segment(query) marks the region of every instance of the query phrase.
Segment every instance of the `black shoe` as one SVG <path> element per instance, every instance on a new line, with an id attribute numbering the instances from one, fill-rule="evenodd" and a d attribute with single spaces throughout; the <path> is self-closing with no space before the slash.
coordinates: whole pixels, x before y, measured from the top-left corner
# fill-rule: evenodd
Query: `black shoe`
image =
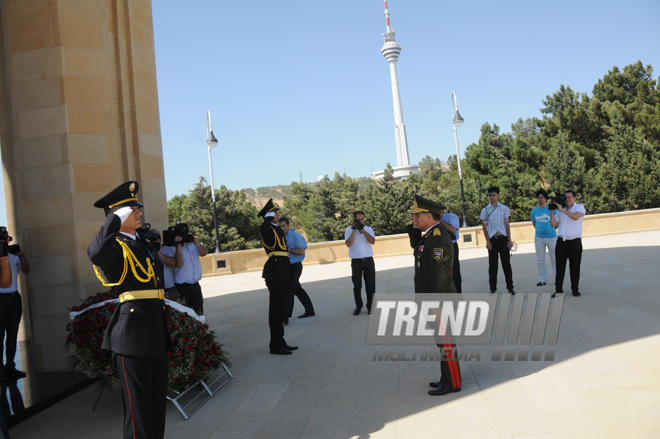
<path id="1" fill-rule="evenodd" d="M 539 282 L 535 285 L 538 287 L 538 286 L 542 286 L 546 285 L 546 282 Z"/>
<path id="2" fill-rule="evenodd" d="M 298 346 L 289 346 L 287 343 L 286 345 L 285 343 L 284 348 L 290 351 L 294 351 L 298 349 Z"/>
<path id="3" fill-rule="evenodd" d="M 272 347 L 270 350 L 270 354 L 281 355 L 290 355 L 293 353 L 290 351 L 283 347 L 273 349 Z"/>
<path id="4" fill-rule="evenodd" d="M 356 316 L 360 314 L 361 310 L 360 308 L 355 308 L 353 311 L 353 315 Z"/>
<path id="5" fill-rule="evenodd" d="M 581 293 L 577 292 L 573 292 L 572 295 L 576 297 L 581 296 Z"/>
<path id="6" fill-rule="evenodd" d="M 516 294 L 514 290 L 512 288 L 507 290 L 511 295 L 515 295 Z"/>
<path id="7" fill-rule="evenodd" d="M 490 290 L 490 294 L 492 294 L 496 293 L 496 290 Z"/>
<path id="8" fill-rule="evenodd" d="M 371 313 L 371 309 L 368 309 L 367 312 L 369 316 Z"/>
<path id="9" fill-rule="evenodd" d="M 305 312 L 305 313 L 297 317 L 300 318 L 298 319 L 303 318 L 311 317 L 315 316 L 315 312 Z"/>
<path id="10" fill-rule="evenodd" d="M 553 293 L 551 297 L 554 298 L 555 298 L 557 294 L 563 294 L 563 291 L 555 291 L 557 292 Z"/>
<path id="11" fill-rule="evenodd" d="M 455 389 L 449 386 L 445 386 L 441 385 L 436 388 L 428 391 L 429 396 L 430 395 L 445 395 L 451 393 L 459 392 L 462 389 L 458 388 Z"/>
<path id="12" fill-rule="evenodd" d="M 440 386 L 441 385 L 440 381 L 436 382 L 431 382 L 430 381 L 429 386 L 435 389 L 436 388 Z"/>
<path id="13" fill-rule="evenodd" d="M 10 378 L 17 379 L 26 377 L 26 373 L 17 369 L 13 368 L 13 369 L 7 371 L 7 375 L 8 374 Z"/>

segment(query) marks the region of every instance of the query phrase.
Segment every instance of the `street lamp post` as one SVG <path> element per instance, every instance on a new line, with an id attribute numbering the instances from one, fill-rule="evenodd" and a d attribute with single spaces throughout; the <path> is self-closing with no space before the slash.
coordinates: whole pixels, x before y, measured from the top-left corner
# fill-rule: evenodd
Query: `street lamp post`
<path id="1" fill-rule="evenodd" d="M 213 134 L 212 128 L 210 111 L 207 111 L 207 139 L 206 143 L 208 148 L 208 154 L 210 171 L 211 195 L 212 193 L 213 209 L 214 226 L 215 234 L 215 242 L 216 244 L 215 253 L 220 253 L 219 239 L 218 234 L 218 228 L 217 217 L 216 204 L 215 189 L 213 175 L 213 169 L 212 162 L 211 149 L 216 147 L 218 143 L 217 139 Z"/>
<path id="2" fill-rule="evenodd" d="M 453 123 L 453 127 L 455 139 L 457 158 L 458 170 L 462 205 L 463 223 L 462 227 L 464 228 L 469 227 L 467 221 L 465 199 L 463 182 L 462 175 L 460 155 L 457 137 L 457 127 L 462 126 L 464 120 L 460 114 L 458 108 L 457 100 L 456 96 L 454 92 L 452 92 L 452 103 Z"/>

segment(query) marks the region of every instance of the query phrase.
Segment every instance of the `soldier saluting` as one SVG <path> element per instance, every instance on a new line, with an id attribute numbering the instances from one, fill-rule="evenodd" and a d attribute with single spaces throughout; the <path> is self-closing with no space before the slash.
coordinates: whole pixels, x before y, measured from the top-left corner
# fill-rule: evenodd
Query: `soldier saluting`
<path id="1" fill-rule="evenodd" d="M 260 228 L 260 232 L 264 249 L 268 257 L 263 269 L 262 275 L 269 291 L 269 312 L 268 317 L 270 332 L 270 339 L 269 348 L 271 354 L 280 355 L 289 355 L 299 347 L 289 346 L 284 339 L 284 332 L 283 323 L 286 313 L 286 305 L 290 292 L 290 286 L 292 275 L 286 239 L 278 224 L 279 214 L 279 208 L 275 207 L 270 198 L 258 215 L 264 220 Z"/>
<path id="2" fill-rule="evenodd" d="M 94 203 L 94 207 L 103 208 L 106 215 L 106 221 L 88 247 L 88 255 L 103 286 L 110 286 L 119 298 L 120 302 L 109 322 L 102 344 L 102 348 L 113 352 L 112 357 L 116 365 L 121 384 L 124 407 L 123 438 L 163 438 L 165 426 L 166 396 L 168 378 L 167 350 L 171 348 L 171 341 L 167 325 L 167 312 L 164 300 L 163 268 L 154 248 L 139 236 L 137 229 L 141 228 L 142 206 L 136 196 L 140 185 L 134 181 L 127 181 Z M 97 267 L 101 268 L 107 280 L 102 279 Z"/>
<path id="3" fill-rule="evenodd" d="M 411 244 L 414 250 L 415 266 L 414 284 L 416 294 L 431 293 L 435 294 L 456 293 L 453 278 L 453 249 L 452 238 L 447 231 L 440 223 L 445 206 L 416 195 L 412 215 L 413 227 L 421 232 L 414 233 L 410 232 Z M 456 359 L 455 346 L 450 340 L 443 337 L 442 344 L 437 345 L 443 349 L 441 364 L 441 377 L 439 381 L 428 383 L 434 388 L 427 393 L 431 395 L 443 395 L 453 392 L 458 392 L 461 388 L 461 377 L 459 363 Z"/>

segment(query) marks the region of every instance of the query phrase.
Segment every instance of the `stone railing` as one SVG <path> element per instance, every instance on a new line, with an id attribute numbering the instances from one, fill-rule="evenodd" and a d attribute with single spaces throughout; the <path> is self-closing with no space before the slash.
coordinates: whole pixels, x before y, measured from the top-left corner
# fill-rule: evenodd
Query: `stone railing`
<path id="1" fill-rule="evenodd" d="M 607 234 L 626 233 L 637 231 L 660 230 L 660 208 L 643 210 L 591 215 L 585 216 L 583 224 L 583 236 L 591 236 Z M 204 277 L 231 274 L 242 272 L 261 270 L 267 258 L 264 249 L 258 249 L 228 252 L 208 255 L 201 259 Z M 349 261 L 348 249 L 343 240 L 308 244 L 304 265 L 322 264 Z M 377 236 L 374 246 L 374 257 L 379 257 L 412 254 L 407 233 L 397 235 Z M 459 247 L 466 248 L 485 247 L 485 239 L 481 226 L 460 229 Z M 534 229 L 530 221 L 511 224 L 511 233 L 514 241 L 518 243 L 532 242 L 534 238 Z"/>

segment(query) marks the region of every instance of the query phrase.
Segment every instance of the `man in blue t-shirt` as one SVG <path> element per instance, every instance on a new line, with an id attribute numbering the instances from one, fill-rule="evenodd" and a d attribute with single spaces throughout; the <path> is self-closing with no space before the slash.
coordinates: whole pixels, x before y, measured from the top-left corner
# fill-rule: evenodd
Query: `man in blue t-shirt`
<path id="1" fill-rule="evenodd" d="M 545 262 L 545 252 L 547 247 L 549 253 L 552 267 L 553 277 L 552 279 L 554 284 L 556 273 L 555 251 L 556 239 L 556 233 L 555 229 L 551 224 L 551 217 L 549 208 L 547 202 L 548 198 L 548 194 L 545 190 L 541 189 L 536 192 L 538 204 L 531 212 L 531 219 L 532 223 L 535 228 L 535 247 L 539 280 L 536 286 L 542 286 L 547 284 L 547 272 Z"/>
<path id="2" fill-rule="evenodd" d="M 290 220 L 284 216 L 279 219 L 279 226 L 284 234 L 289 252 L 289 257 L 292 274 L 291 291 L 286 303 L 285 324 L 288 323 L 288 319 L 292 317 L 294 302 L 294 296 L 299 299 L 304 308 L 304 313 L 297 318 L 305 318 L 315 316 L 315 311 L 310 298 L 300 283 L 300 278 L 303 269 L 302 262 L 305 257 L 305 250 L 307 246 L 305 238 L 290 227 Z"/>

